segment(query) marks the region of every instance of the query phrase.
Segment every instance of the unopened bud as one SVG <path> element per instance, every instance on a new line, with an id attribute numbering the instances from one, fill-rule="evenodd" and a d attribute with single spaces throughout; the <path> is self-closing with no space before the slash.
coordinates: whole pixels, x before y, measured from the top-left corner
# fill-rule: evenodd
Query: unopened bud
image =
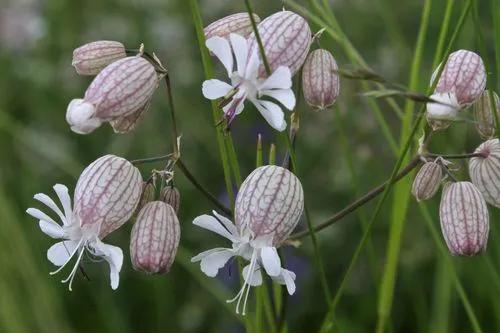
<path id="1" fill-rule="evenodd" d="M 498 95 L 493 91 L 493 98 L 491 99 L 488 89 L 486 90 L 480 98 L 474 103 L 473 108 L 474 112 L 474 116 L 476 123 L 476 128 L 478 132 L 483 139 L 489 139 L 495 136 L 496 129 L 495 124 L 495 112 L 498 118 L 500 118 L 500 100 Z M 492 107 L 491 101 L 493 99 L 495 106 L 496 107 Z"/>
<path id="2" fill-rule="evenodd" d="M 70 102 L 67 111 L 66 118 L 73 131 L 80 134 L 88 134 L 105 122 L 113 122 L 116 131 L 121 132 L 133 128 L 135 124 L 147 107 L 154 92 L 158 85 L 159 78 L 153 65 L 145 59 L 139 56 L 133 56 L 116 61 L 109 65 L 96 76 L 88 88 L 83 99 L 75 99 Z"/>
<path id="3" fill-rule="evenodd" d="M 122 43 L 115 41 L 94 41 L 86 44 L 74 50 L 72 64 L 75 68 L 78 74 L 83 75 L 96 75 L 107 66 L 115 61 L 126 57 L 126 53 L 124 45 Z"/>
<path id="4" fill-rule="evenodd" d="M 178 189 L 176 187 L 172 186 L 165 186 L 162 190 L 160 194 L 160 200 L 168 204 L 173 207 L 177 214 L 180 206 L 180 193 Z"/>
<path id="5" fill-rule="evenodd" d="M 464 50 L 460 50 L 450 54 L 434 91 L 434 93 L 429 97 L 438 103 L 427 103 L 427 118 L 433 129 L 442 129 L 449 126 L 449 122 L 457 119 L 458 112 L 463 108 L 470 105 L 483 94 L 486 84 L 486 74 L 484 65 L 480 56 L 471 51 Z M 433 74 L 431 80 L 432 85 L 441 66 L 441 64 Z M 432 124 L 433 120 L 437 124 Z"/>
<path id="6" fill-rule="evenodd" d="M 489 215 L 485 201 L 479 190 L 470 182 L 456 182 L 449 185 L 444 188 L 440 206 L 440 219 L 443 236 L 450 251 L 453 255 L 468 256 L 472 256 L 477 254 L 485 249 L 487 244 L 489 229 Z"/>
<path id="7" fill-rule="evenodd" d="M 339 90 L 340 86 L 339 77 L 336 72 L 338 68 L 337 64 L 333 56 L 329 51 L 322 49 L 318 49 L 311 52 L 305 61 L 302 72 L 302 82 L 305 100 L 311 106 L 319 110 L 321 110 L 333 105 L 339 94 Z"/>
<path id="8" fill-rule="evenodd" d="M 489 140 L 481 144 L 474 152 L 483 156 L 471 158 L 469 162 L 469 172 L 472 183 L 477 187 L 484 197 L 487 203 L 500 208 L 500 142 L 498 138 Z"/>
<path id="9" fill-rule="evenodd" d="M 139 203 L 136 210 L 137 213 L 149 202 L 153 201 L 155 197 L 155 187 L 153 183 L 151 182 L 143 182 L 142 187 L 142 191 Z"/>
<path id="10" fill-rule="evenodd" d="M 180 228 L 178 220 L 174 210 L 170 205 L 160 201 L 154 201 L 146 204 L 139 213 L 131 232 L 130 251 L 131 261 L 134 269 L 151 274 L 158 274 L 167 273 L 174 261 L 176 254 L 180 238 Z"/>
<path id="11" fill-rule="evenodd" d="M 216 36 L 224 38 L 228 38 L 231 33 L 235 33 L 240 35 L 246 38 L 252 31 L 252 26 L 249 14 L 245 12 L 241 12 L 243 13 L 238 13 L 227 16 L 216 21 L 204 28 L 205 39 L 208 39 L 212 37 Z M 254 21 L 255 21 L 257 25 L 260 21 L 260 17 L 255 14 L 253 14 Z"/>
<path id="12" fill-rule="evenodd" d="M 270 16 L 263 20 L 257 27 L 263 44 L 265 54 L 272 73 L 280 66 L 285 66 L 289 68 L 292 75 L 297 72 L 304 62 L 308 54 L 311 42 L 311 30 L 306 20 L 297 14 L 290 11 L 281 11 Z M 253 32 L 249 37 L 249 54 L 250 56 L 256 48 L 260 58 L 260 52 L 258 43 Z M 264 64 L 259 67 L 259 76 L 263 78 L 267 76 Z"/>
<path id="13" fill-rule="evenodd" d="M 426 200 L 431 198 L 435 195 L 439 188 L 441 182 L 442 174 L 442 168 L 438 163 L 434 162 L 425 162 L 415 177 L 412 187 L 412 193 L 418 202 L 419 201 Z"/>

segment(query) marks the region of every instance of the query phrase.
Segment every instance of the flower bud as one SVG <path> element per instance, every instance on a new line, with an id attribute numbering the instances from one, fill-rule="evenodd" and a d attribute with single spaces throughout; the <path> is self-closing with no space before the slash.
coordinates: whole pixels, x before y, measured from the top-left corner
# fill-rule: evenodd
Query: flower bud
<path id="1" fill-rule="evenodd" d="M 107 66 L 115 61 L 126 57 L 126 53 L 124 45 L 122 43 L 115 41 L 96 41 L 94 42 L 88 43 L 74 50 L 72 64 L 75 68 L 78 74 L 83 75 L 96 75 Z"/>
<path id="2" fill-rule="evenodd" d="M 143 183 L 141 175 L 138 169 L 125 159 L 112 155 L 105 155 L 92 163 L 83 171 L 77 183 L 74 198 L 74 214 L 80 221 L 80 227 L 94 227 L 99 228 L 99 235 L 100 239 L 117 229 L 130 219 L 134 212 L 139 202 Z"/>
<path id="3" fill-rule="evenodd" d="M 485 200 L 477 188 L 471 182 L 456 182 L 449 185 L 444 188 L 440 206 L 440 219 L 443 236 L 450 251 L 453 255 L 472 256 L 477 254 L 485 249 L 487 244 L 489 228 L 489 216 Z"/>
<path id="4" fill-rule="evenodd" d="M 296 226 L 302 214 L 304 207 L 303 189 L 299 179 L 293 173 L 286 169 L 278 166 L 270 165 L 257 168 L 247 177 L 241 186 L 237 195 L 235 206 L 235 220 L 238 231 L 240 235 L 249 234 L 254 238 L 263 237 L 269 237 L 272 242 L 273 246 L 279 246 L 291 233 Z"/>
<path id="5" fill-rule="evenodd" d="M 147 107 L 154 92 L 158 85 L 158 76 L 153 65 L 145 59 L 139 56 L 133 56 L 116 61 L 109 65 L 96 76 L 88 88 L 83 99 L 75 99 L 70 102 L 67 111 L 66 118 L 73 131 L 80 134 L 88 134 L 105 122 L 113 122 L 116 131 L 131 129 Z M 128 123 L 125 127 L 122 122 Z"/>
<path id="6" fill-rule="evenodd" d="M 484 197 L 487 203 L 500 208 L 500 142 L 498 138 L 489 140 L 481 144 L 475 151 L 475 153 L 481 154 L 485 157 L 474 157 L 469 160 L 469 172 L 472 183 L 477 187 Z"/>
<path id="7" fill-rule="evenodd" d="M 335 101 L 339 94 L 339 88 L 340 86 L 339 77 L 336 72 L 338 68 L 337 64 L 333 56 L 329 51 L 322 49 L 318 49 L 311 52 L 305 61 L 302 73 L 302 82 L 305 100 L 311 106 L 320 110 L 324 109 L 334 104 Z"/>
<path id="8" fill-rule="evenodd" d="M 418 201 L 426 200 L 432 198 L 436 193 L 439 188 L 441 181 L 442 175 L 442 171 L 441 167 L 438 163 L 434 162 L 426 162 L 421 168 L 417 174 L 414 180 L 412 187 L 412 193 L 415 198 Z"/>
<path id="9" fill-rule="evenodd" d="M 146 204 L 141 210 L 133 227 L 131 232 L 130 249 L 130 254 L 133 267 L 137 270 L 152 274 L 160 274 L 168 272 L 175 258 L 180 238 L 180 228 L 178 220 L 174 210 L 171 206 L 160 201 L 154 201 Z"/>
<path id="10" fill-rule="evenodd" d="M 448 121 L 456 120 L 459 110 L 471 104 L 482 95 L 486 85 L 486 74 L 484 65 L 480 56 L 473 52 L 465 50 L 460 50 L 450 54 L 431 98 L 440 103 L 427 103 L 427 120 L 437 120 L 437 124 L 432 127 L 438 129 L 444 128 L 448 126 Z M 441 66 L 441 64 L 433 74 L 431 80 L 432 85 Z"/>
<path id="11" fill-rule="evenodd" d="M 142 187 L 142 191 L 139 203 L 136 209 L 137 214 L 148 202 L 149 202 L 153 201 L 155 197 L 155 187 L 153 183 L 151 182 L 143 182 Z"/>
<path id="12" fill-rule="evenodd" d="M 290 11 L 281 11 L 270 16 L 263 20 L 258 26 L 259 35 L 260 35 L 265 54 L 272 72 L 274 72 L 278 67 L 283 66 L 289 67 L 291 74 L 295 74 L 303 64 L 309 51 L 311 40 L 311 30 L 306 20 L 297 14 Z M 256 48 L 260 58 L 260 52 L 258 44 L 253 32 L 249 37 L 249 54 L 250 56 Z M 267 76 L 263 63 L 259 69 L 259 76 L 263 78 Z M 249 55 L 249 62 L 251 58 Z"/>
<path id="13" fill-rule="evenodd" d="M 176 187 L 172 186 L 167 186 L 162 189 L 162 190 L 160 194 L 160 200 L 168 204 L 173 207 L 176 213 L 178 213 L 179 208 L 180 204 L 180 193 L 178 189 Z"/>
<path id="14" fill-rule="evenodd" d="M 476 123 L 476 128 L 478 132 L 483 139 L 489 139 L 495 136 L 495 118 L 494 111 L 500 119 L 500 100 L 498 95 L 493 91 L 493 100 L 495 104 L 495 107 L 492 106 L 490 95 L 487 89 L 480 98 L 474 103 L 473 108 L 474 112 L 474 116 Z"/>
<path id="15" fill-rule="evenodd" d="M 247 12 L 241 12 L 243 13 L 238 13 L 227 16 L 216 21 L 204 28 L 205 39 L 209 40 L 208 39 L 212 37 L 216 36 L 224 38 L 228 38 L 231 33 L 235 33 L 240 35 L 246 38 L 252 31 L 252 26 L 251 22 L 250 17 Z M 260 21 L 259 15 L 253 14 L 254 19 L 257 25 Z"/>

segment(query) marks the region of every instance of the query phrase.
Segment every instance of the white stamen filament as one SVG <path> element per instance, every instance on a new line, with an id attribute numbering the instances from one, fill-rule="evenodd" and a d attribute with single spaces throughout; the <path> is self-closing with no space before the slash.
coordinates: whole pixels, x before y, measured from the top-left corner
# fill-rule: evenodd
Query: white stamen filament
<path id="1" fill-rule="evenodd" d="M 49 273 L 51 275 L 57 274 L 58 273 L 66 266 L 68 262 L 70 262 L 72 258 L 81 246 L 84 240 L 82 238 L 77 245 L 64 264 L 60 266 L 57 270 L 54 271 Z"/>
<path id="2" fill-rule="evenodd" d="M 249 293 L 250 286 L 250 282 L 252 279 L 255 267 L 257 260 L 257 250 L 254 250 L 252 254 L 251 261 L 249 266 L 249 270 L 246 275 L 244 281 L 243 285 L 240 290 L 234 298 L 225 302 L 230 303 L 231 303 L 237 300 L 238 300 L 236 307 L 236 313 L 239 314 L 239 307 L 244 294 L 246 288 L 246 292 L 243 306 L 243 310 L 242 315 L 245 315 L 246 309 L 246 305 Z"/>
<path id="3" fill-rule="evenodd" d="M 66 283 L 69 279 L 69 291 L 72 291 L 72 285 L 74 277 L 78 268 L 84 252 L 85 252 L 85 248 L 83 247 L 81 250 L 76 262 L 72 270 L 67 278 L 61 281 L 62 283 Z"/>

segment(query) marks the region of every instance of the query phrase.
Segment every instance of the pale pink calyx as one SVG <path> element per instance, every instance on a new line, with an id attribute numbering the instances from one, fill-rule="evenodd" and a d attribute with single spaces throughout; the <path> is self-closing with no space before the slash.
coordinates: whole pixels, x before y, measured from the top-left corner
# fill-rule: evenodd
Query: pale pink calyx
<path id="1" fill-rule="evenodd" d="M 156 72 L 155 67 L 147 60 L 139 55 L 121 59 L 112 63 L 103 69 L 94 79 L 86 91 L 83 100 L 77 99 L 72 101 L 68 107 L 66 118 L 74 131 L 80 134 L 86 134 L 91 132 L 104 122 L 110 122 L 114 128 L 116 132 L 122 133 L 132 129 L 148 107 L 152 96 L 157 87 L 160 76 Z"/>
<path id="2" fill-rule="evenodd" d="M 129 219 L 138 203 L 139 197 L 135 192 L 140 194 L 141 178 L 138 170 L 129 162 L 121 158 L 111 155 L 107 155 L 97 160 L 84 170 L 79 180 L 75 191 L 73 208 L 67 187 L 59 184 L 55 185 L 54 189 L 62 205 L 62 211 L 58 206 L 49 196 L 40 193 L 35 195 L 34 198 L 44 204 L 58 216 L 62 224 L 57 223 L 52 217 L 35 208 L 28 208 L 27 213 L 39 220 L 39 226 L 43 232 L 53 238 L 63 240 L 53 245 L 47 252 L 48 259 L 59 268 L 50 274 L 55 274 L 59 272 L 76 256 L 75 264 L 68 277 L 61 282 L 69 282 L 69 289 L 72 290 L 72 283 L 85 252 L 95 257 L 101 257 L 109 263 L 111 286 L 115 290 L 119 284 L 119 274 L 123 260 L 123 254 L 120 248 L 106 244 L 101 241 L 105 236 Z"/>
<path id="3" fill-rule="evenodd" d="M 489 215 L 485 200 L 479 190 L 470 182 L 461 181 L 463 182 L 455 182 L 445 187 L 441 200 L 439 212 L 442 232 L 449 250 L 453 255 L 472 256 L 477 254 L 485 249 L 487 245 L 489 229 Z"/>
<path id="4" fill-rule="evenodd" d="M 252 32 L 252 26 L 250 16 L 246 11 L 241 13 L 236 13 L 222 18 L 210 24 L 204 28 L 204 33 L 207 40 L 215 36 L 224 38 L 228 38 L 231 33 L 235 33 L 246 37 Z M 254 21 L 258 24 L 260 22 L 260 18 L 255 14 L 253 14 Z"/>
<path id="5" fill-rule="evenodd" d="M 485 141 L 474 151 L 484 156 L 474 157 L 469 160 L 469 172 L 472 183 L 477 187 L 484 197 L 487 203 L 500 208 L 500 142 L 498 138 Z"/>
<path id="6" fill-rule="evenodd" d="M 115 41 L 109 41 L 103 40 L 88 43 L 79 47 L 73 51 L 73 57 L 72 64 L 75 68 L 78 74 L 83 75 L 96 75 L 108 65 L 115 61 L 126 57 L 126 51 L 124 46 L 122 43 Z"/>
<path id="7" fill-rule="evenodd" d="M 261 38 L 265 55 L 272 72 L 281 66 L 289 67 L 292 76 L 298 71 L 306 59 L 312 41 L 310 28 L 306 20 L 299 15 L 293 12 L 284 10 L 276 13 L 266 18 L 258 25 L 257 29 Z M 249 58 L 256 50 L 259 57 L 261 57 L 257 40 L 253 32 L 249 37 Z M 262 61 L 258 69 L 258 77 L 268 77 Z"/>
<path id="8" fill-rule="evenodd" d="M 282 131 L 287 127 L 282 108 L 276 103 L 261 98 L 265 96 L 271 97 L 283 105 L 287 109 L 292 111 L 295 106 L 295 96 L 291 88 L 292 84 L 290 70 L 286 67 L 279 67 L 266 79 L 262 79 L 257 76 L 257 70 L 260 63 L 256 48 L 252 54 L 248 54 L 248 40 L 236 34 L 230 34 L 230 42 L 220 37 L 214 37 L 206 41 L 206 46 L 223 64 L 230 79 L 231 84 L 215 79 L 203 81 L 202 92 L 207 99 L 214 100 L 233 93 L 228 104 L 222 109 L 229 123 L 239 114 L 243 111 L 245 101 L 249 100 L 254 105 L 269 124 L 278 131 Z M 236 66 L 234 66 L 233 53 L 236 60 Z"/>
<path id="9" fill-rule="evenodd" d="M 151 274 L 161 274 L 166 273 L 170 270 L 175 258 L 180 238 L 180 226 L 174 209 L 169 205 L 161 201 L 153 201 L 146 204 L 139 213 L 131 232 L 130 251 L 131 261 L 134 269 L 142 271 Z"/>
<path id="10" fill-rule="evenodd" d="M 243 302 L 242 313 L 245 315 L 250 286 L 257 286 L 262 284 L 262 270 L 273 280 L 280 284 L 286 285 L 288 293 L 292 295 L 295 291 L 295 274 L 282 267 L 280 258 L 277 253 L 277 249 L 293 230 L 298 222 L 303 210 L 303 191 L 299 180 L 289 170 L 276 166 L 268 166 L 255 169 L 245 180 L 238 193 L 235 209 L 236 224 L 213 211 L 214 216 L 206 215 L 199 216 L 192 223 L 226 238 L 232 242 L 232 248 L 217 248 L 203 252 L 192 258 L 193 263 L 200 261 L 201 270 L 210 277 L 216 276 L 219 270 L 234 256 L 239 256 L 250 262 L 243 270 L 243 285 L 235 297 L 227 302 L 237 301 L 236 312 L 239 313 L 242 300 Z"/>

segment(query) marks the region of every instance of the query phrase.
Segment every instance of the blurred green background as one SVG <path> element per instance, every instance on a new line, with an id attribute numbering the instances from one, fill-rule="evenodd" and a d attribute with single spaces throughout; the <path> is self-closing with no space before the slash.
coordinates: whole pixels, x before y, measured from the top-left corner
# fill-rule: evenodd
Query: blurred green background
<path id="1" fill-rule="evenodd" d="M 108 238 L 107 242 L 121 247 L 126 254 L 118 291 L 111 291 L 106 264 L 85 264 L 91 282 L 78 276 L 72 293 L 60 281 L 64 275 L 49 276 L 52 266 L 46 258 L 46 251 L 53 241 L 40 232 L 36 221 L 24 213 L 27 207 L 37 206 L 31 196 L 38 192 L 51 194 L 54 183 L 64 183 L 73 191 L 79 173 L 93 160 L 109 152 L 133 160 L 170 153 L 170 121 L 163 86 L 156 92 L 151 109 L 136 130 L 126 135 L 115 135 L 109 126 L 103 126 L 90 135 L 82 136 L 71 132 L 65 120 L 66 106 L 71 99 L 82 97 L 92 78 L 77 76 L 71 65 L 72 50 L 82 44 L 93 40 L 108 39 L 121 41 L 129 48 L 136 48 L 142 42 L 162 60 L 170 72 L 182 143 L 182 159 L 197 178 L 223 201 L 227 201 L 210 106 L 201 94 L 203 70 L 188 0 L 105 1 L 33 0 L 0 0 L 0 314 L 0 332 L 243 332 L 232 307 L 226 307 L 222 302 L 240 289 L 234 270 L 224 269 L 217 280 L 202 276 L 198 265 L 188 262 L 191 255 L 216 246 L 228 246 L 227 241 L 191 225 L 193 218 L 214 208 L 178 171 L 175 180 L 183 196 L 179 216 L 183 230 L 179 254 L 170 273 L 164 276 L 149 276 L 133 271 L 128 256 L 128 242 L 131 225 L 127 224 Z M 450 267 L 458 274 L 484 332 L 500 332 L 500 304 L 498 228 L 494 225 L 498 218 L 498 210 L 490 209 L 493 224 L 487 254 L 476 258 L 452 258 L 452 266 L 446 265 L 414 200 L 410 199 L 410 205 L 405 220 L 392 313 L 389 326 L 389 332 L 471 332 L 471 326 L 455 289 Z M 382 133 L 360 82 L 342 79 L 340 96 L 333 111 L 312 112 L 301 102 L 303 113 L 297 145 L 300 173 L 314 224 L 318 223 L 388 177 L 395 162 L 395 157 Z M 408 84 L 423 3 L 419 0 L 335 0 L 332 6 L 344 31 L 371 67 L 391 81 Z M 379 282 L 383 269 L 391 213 L 390 200 L 377 221 L 369 244 L 355 267 L 337 310 L 337 328 L 342 332 L 372 332 L 376 323 Z M 327 309 L 323 297 L 309 239 L 305 238 L 301 247 L 285 249 L 287 267 L 297 273 L 297 293 L 288 299 L 287 318 L 289 332 L 312 332 L 317 330 Z M 330 288 L 336 290 L 363 231 L 360 221 L 369 218 L 373 205 L 367 206 L 319 234 L 320 246 Z M 266 153 L 271 142 L 277 142 L 279 161 L 286 147 L 251 106 L 235 121 L 232 132 L 243 176 L 249 174 L 255 165 L 255 143 L 258 132 L 263 135 Z M 470 123 L 460 123 L 434 137 L 431 147 L 432 152 L 449 153 L 471 152 L 481 141 Z M 432 71 L 432 64 L 446 1 L 433 1 L 418 81 L 419 91 L 425 91 Z M 201 0 L 200 7 L 205 25 L 226 15 L 245 10 L 244 1 Z M 480 2 L 479 18 L 488 54 L 481 54 L 493 64 L 495 53 L 490 1 Z M 454 47 L 478 51 L 477 29 L 469 18 Z M 332 51 L 342 69 L 354 67 L 340 45 L 324 34 L 320 45 Z M 398 139 L 401 123 L 384 101 L 377 101 L 394 137 Z M 282 1 L 253 1 L 254 11 L 263 18 L 282 8 Z M 450 32 L 456 23 L 464 1 L 450 1 L 455 3 L 450 22 Z M 437 209 L 439 199 L 435 198 L 428 205 L 434 226 L 439 228 Z M 140 166 L 145 178 L 153 168 L 162 168 L 161 163 Z M 458 177 L 467 179 L 463 167 Z M 350 171 L 349 161 L 353 164 L 355 178 Z M 314 32 L 320 28 L 310 22 Z M 306 228 L 303 220 L 298 228 Z"/>

